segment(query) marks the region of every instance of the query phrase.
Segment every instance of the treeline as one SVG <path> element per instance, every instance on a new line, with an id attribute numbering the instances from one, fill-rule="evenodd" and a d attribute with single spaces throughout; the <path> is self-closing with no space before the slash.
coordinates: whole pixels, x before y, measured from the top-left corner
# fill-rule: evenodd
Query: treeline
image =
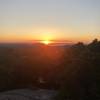
<path id="1" fill-rule="evenodd" d="M 64 65 L 64 70 L 63 70 L 61 75 L 62 75 L 61 79 L 63 79 L 62 87 L 59 94 L 57 98 L 57 100 L 89 100 L 99 100 L 100 98 L 100 41 L 99 41 L 96 39 L 92 41 L 93 42 L 87 45 L 84 45 L 84 44 L 80 42 L 75 45 L 73 45 L 67 52 L 66 50 L 64 61 L 65 61 L 63 67 Z"/>
<path id="2" fill-rule="evenodd" d="M 60 100 L 87 100 L 91 99 L 98 100 L 100 99 L 100 42 L 96 39 L 89 44 L 85 44 L 81 42 L 78 43 L 69 47 L 65 46 L 48 46 L 40 45 L 36 47 L 21 47 L 19 48 L 14 46 L 14 48 L 12 47 L 4 47 L 0 48 L 0 91 L 4 91 L 13 89 L 24 88 L 32 88 L 36 87 L 43 88 L 51 89 L 55 89 L 59 90 L 59 94 L 58 95 L 55 99 Z"/>

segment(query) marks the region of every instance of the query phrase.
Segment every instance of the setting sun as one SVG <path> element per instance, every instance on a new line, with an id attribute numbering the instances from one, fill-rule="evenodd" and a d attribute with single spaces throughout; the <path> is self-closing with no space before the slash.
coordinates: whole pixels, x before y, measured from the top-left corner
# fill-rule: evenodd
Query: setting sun
<path id="1" fill-rule="evenodd" d="M 42 44 L 48 45 L 52 42 L 48 40 L 45 40 L 41 42 L 44 43 Z"/>

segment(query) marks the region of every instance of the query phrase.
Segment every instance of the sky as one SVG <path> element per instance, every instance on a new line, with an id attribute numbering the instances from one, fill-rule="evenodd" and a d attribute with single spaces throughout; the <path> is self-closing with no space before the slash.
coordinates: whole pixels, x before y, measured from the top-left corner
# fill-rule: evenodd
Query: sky
<path id="1" fill-rule="evenodd" d="M 96 38 L 100 39 L 100 0 L 0 0 L 0 42 L 26 42 L 34 40 L 46 40 L 46 39 L 59 41 L 64 40 L 70 41 L 74 42 L 81 41 L 87 42 L 92 40 L 92 39 Z"/>

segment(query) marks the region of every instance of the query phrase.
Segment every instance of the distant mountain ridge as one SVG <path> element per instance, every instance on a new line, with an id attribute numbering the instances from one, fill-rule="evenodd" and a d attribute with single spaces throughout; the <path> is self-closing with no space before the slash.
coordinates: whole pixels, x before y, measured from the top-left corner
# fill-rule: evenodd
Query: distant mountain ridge
<path id="1" fill-rule="evenodd" d="M 33 47 L 46 46 L 58 46 L 56 47 L 68 46 L 68 47 L 72 45 L 73 44 L 66 44 L 68 43 L 64 44 L 59 44 L 55 43 L 53 44 L 47 45 L 40 43 L 0 43 L 0 47 Z"/>

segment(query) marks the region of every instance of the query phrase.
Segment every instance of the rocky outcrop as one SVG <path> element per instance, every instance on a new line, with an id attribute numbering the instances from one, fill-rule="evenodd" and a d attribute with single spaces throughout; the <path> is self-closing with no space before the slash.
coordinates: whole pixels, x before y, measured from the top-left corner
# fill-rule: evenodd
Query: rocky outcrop
<path id="1" fill-rule="evenodd" d="M 16 90 L 5 92 L 0 94 L 0 100 L 53 100 L 53 97 L 56 96 L 57 92 L 53 90 L 38 89 L 36 90 L 26 89 L 22 89 L 20 90 Z"/>

